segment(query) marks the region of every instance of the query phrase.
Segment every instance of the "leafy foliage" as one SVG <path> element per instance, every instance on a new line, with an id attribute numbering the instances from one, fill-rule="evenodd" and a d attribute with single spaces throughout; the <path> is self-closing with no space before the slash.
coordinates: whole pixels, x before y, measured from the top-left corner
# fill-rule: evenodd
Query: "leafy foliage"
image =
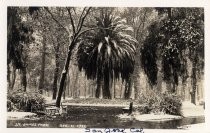
<path id="1" fill-rule="evenodd" d="M 161 110 L 162 110 L 167 114 L 177 115 L 181 115 L 181 107 L 182 103 L 181 102 L 181 98 L 175 94 L 168 93 L 164 93 L 166 94 L 163 94 L 163 100 L 160 104 L 160 106 Z"/>
<path id="2" fill-rule="evenodd" d="M 18 14 L 18 8 L 14 7 L 8 7 L 8 16 L 7 20 L 8 26 L 8 32 L 7 36 L 8 36 L 7 48 L 8 54 L 7 53 L 8 64 L 12 61 L 15 66 L 17 69 L 21 69 L 21 68 L 25 67 L 24 64 L 23 50 L 24 46 L 23 44 L 26 44 L 33 40 L 32 36 L 33 31 L 31 27 L 27 26 L 23 23 L 21 22 L 21 18 Z"/>
<path id="3" fill-rule="evenodd" d="M 181 108 L 182 102 L 180 97 L 175 94 L 167 93 L 159 93 L 151 91 L 151 92 L 148 93 L 151 95 L 143 95 L 139 101 L 143 106 L 137 109 L 142 113 L 164 113 L 174 115 L 181 115 Z"/>
<path id="4" fill-rule="evenodd" d="M 9 92 L 7 98 L 8 100 L 7 105 L 8 111 L 12 111 L 16 110 L 20 111 L 33 112 L 37 111 L 44 110 L 44 107 L 45 101 L 41 94 L 40 94 L 37 92 L 24 92 L 21 90 L 17 90 L 15 91 Z"/>
<path id="5" fill-rule="evenodd" d="M 149 79 L 151 85 L 155 85 L 156 84 L 157 76 L 157 71 L 158 71 L 156 62 L 157 60 L 157 54 L 156 56 L 157 48 L 157 43 L 159 42 L 158 31 L 158 27 L 157 23 L 155 23 L 151 25 L 148 30 L 149 32 L 149 34 L 145 41 L 141 50 L 141 63 L 143 68 Z"/>
<path id="6" fill-rule="evenodd" d="M 188 76 L 187 69 L 187 57 L 194 61 L 199 60 L 196 64 L 200 64 L 201 71 L 202 70 L 204 47 L 203 37 L 204 39 L 203 30 L 203 13 L 202 9 L 196 8 L 179 8 L 181 9 L 174 8 L 170 9 L 161 9 L 161 14 L 167 12 L 172 14 L 172 10 L 174 15 L 167 18 L 162 19 L 157 25 L 155 30 L 153 25 L 149 26 L 151 27 L 150 33 L 145 41 L 144 46 L 142 52 L 142 62 L 145 71 L 151 83 L 155 84 L 156 78 L 156 65 L 157 59 L 156 55 L 159 55 L 159 60 L 162 60 L 162 69 L 164 77 L 163 77 L 166 82 L 172 82 L 176 85 L 178 85 L 178 77 L 181 76 L 184 82 Z"/>

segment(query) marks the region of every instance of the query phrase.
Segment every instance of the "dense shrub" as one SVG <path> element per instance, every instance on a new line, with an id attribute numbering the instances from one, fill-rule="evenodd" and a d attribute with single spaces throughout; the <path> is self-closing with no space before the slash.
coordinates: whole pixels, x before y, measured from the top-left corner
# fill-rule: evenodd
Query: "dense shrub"
<path id="1" fill-rule="evenodd" d="M 9 100 L 7 100 L 7 111 L 17 111 L 18 110 L 14 104 L 12 104 L 14 103 Z"/>
<path id="2" fill-rule="evenodd" d="M 142 95 L 139 102 L 142 106 L 141 105 L 138 109 L 138 111 L 145 114 L 150 113 L 164 113 L 174 115 L 181 115 L 181 102 L 182 102 L 180 97 L 175 94 L 167 93 L 150 92 L 146 95 L 148 96 Z"/>
<path id="3" fill-rule="evenodd" d="M 181 115 L 181 107 L 182 103 L 180 102 L 182 102 L 180 97 L 175 94 L 166 93 L 164 94 L 163 95 L 163 99 L 160 104 L 161 110 L 163 110 L 165 113 L 175 115 Z"/>
<path id="4" fill-rule="evenodd" d="M 14 111 L 16 110 L 21 111 L 32 112 L 44 110 L 44 107 L 45 101 L 41 94 L 40 94 L 37 92 L 24 92 L 20 90 L 16 90 L 18 91 L 13 91 L 8 93 L 7 100 L 7 110 L 10 111 Z"/>

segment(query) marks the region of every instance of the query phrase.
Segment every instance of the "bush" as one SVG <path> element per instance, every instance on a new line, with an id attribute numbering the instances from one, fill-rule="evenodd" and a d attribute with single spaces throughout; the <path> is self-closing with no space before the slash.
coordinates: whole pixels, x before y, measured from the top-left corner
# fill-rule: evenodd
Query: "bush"
<path id="1" fill-rule="evenodd" d="M 177 115 L 181 115 L 181 106 L 182 104 L 181 97 L 180 97 L 175 94 L 174 94 L 167 93 L 163 94 L 163 100 L 160 104 L 161 109 L 166 113 L 168 114 Z"/>
<path id="2" fill-rule="evenodd" d="M 10 111 L 14 111 L 16 110 L 20 111 L 33 112 L 40 111 L 44 110 L 44 107 L 45 101 L 41 94 L 40 94 L 37 92 L 24 92 L 21 90 L 16 90 L 18 91 L 13 91 L 8 93 L 7 100 L 7 110 Z"/>
<path id="3" fill-rule="evenodd" d="M 174 115 L 181 115 L 181 108 L 182 102 L 180 97 L 175 94 L 168 93 L 164 93 L 152 92 L 147 95 L 148 96 L 143 95 L 140 100 L 141 100 L 140 103 L 142 106 L 137 110 L 140 112 L 145 114 L 150 113 L 164 113 Z"/>
<path id="4" fill-rule="evenodd" d="M 17 111 L 18 110 L 13 103 L 9 100 L 7 100 L 7 111 Z"/>

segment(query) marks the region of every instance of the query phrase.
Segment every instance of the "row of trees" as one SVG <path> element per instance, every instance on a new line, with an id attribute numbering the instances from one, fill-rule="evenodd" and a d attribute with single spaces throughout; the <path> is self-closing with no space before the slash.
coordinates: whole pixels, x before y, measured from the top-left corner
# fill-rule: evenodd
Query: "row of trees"
<path id="1" fill-rule="evenodd" d="M 97 98 L 115 98 L 118 89 L 124 87 L 124 98 L 131 98 L 133 93 L 136 99 L 140 97 L 143 91 L 147 88 L 162 88 L 160 79 L 174 87 L 166 88 L 174 93 L 177 89 L 180 79 L 184 85 L 188 78 L 192 79 L 192 102 L 195 103 L 195 95 L 197 87 L 197 81 L 203 75 L 204 61 L 204 30 L 203 9 L 199 8 L 98 8 L 84 7 L 85 8 L 66 7 L 8 7 L 8 66 L 8 85 L 9 89 L 13 89 L 16 82 L 20 81 L 25 92 L 26 88 L 38 88 L 41 94 L 44 90 L 53 91 L 52 98 L 57 98 L 56 102 L 56 106 L 60 107 L 60 101 L 63 93 L 71 90 L 72 96 L 79 90 L 77 84 L 78 80 L 84 85 L 85 93 L 89 92 Z M 20 70 L 20 80 L 16 79 L 16 70 Z M 146 87 L 142 87 L 145 82 L 149 83 Z M 26 81 L 30 82 L 28 87 Z M 187 64 L 191 63 L 192 68 Z"/>
<path id="2" fill-rule="evenodd" d="M 184 85 L 190 76 L 192 85 L 191 96 L 192 103 L 196 103 L 197 80 L 203 75 L 204 65 L 204 14 L 203 9 L 197 8 L 170 8 L 162 9 L 156 8 L 161 15 L 165 14 L 166 16 L 162 18 L 160 22 L 156 22 L 151 25 L 149 29 L 150 30 L 149 35 L 145 41 L 144 46 L 142 49 L 142 61 L 144 69 L 150 79 L 152 85 L 156 84 L 158 72 L 158 65 L 160 65 L 163 76 L 163 80 L 167 83 L 172 84 L 170 92 L 175 93 L 179 84 L 179 79 Z M 192 65 L 189 68 L 189 62 Z M 187 69 L 191 69 L 190 71 Z"/>

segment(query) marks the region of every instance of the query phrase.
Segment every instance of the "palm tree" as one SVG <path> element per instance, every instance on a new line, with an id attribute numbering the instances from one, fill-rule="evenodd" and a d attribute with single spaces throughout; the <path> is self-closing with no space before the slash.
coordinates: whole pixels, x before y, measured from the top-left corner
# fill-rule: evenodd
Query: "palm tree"
<path id="1" fill-rule="evenodd" d="M 119 17 L 112 15 L 112 11 L 108 11 L 107 9 L 102 9 L 100 13 L 100 17 L 96 17 L 96 22 L 94 30 L 92 30 L 83 35 L 83 37 L 78 48 L 78 64 L 81 71 L 83 68 L 86 74 L 87 78 L 92 79 L 96 79 L 97 81 L 96 97 L 98 98 L 103 89 L 103 97 L 109 99 L 112 97 L 110 91 L 112 84 L 113 80 L 121 78 L 125 81 L 127 81 L 130 75 L 133 71 L 134 64 L 135 44 L 137 41 L 131 36 L 128 34 L 133 32 L 133 29 L 126 24 L 126 20 Z"/>

